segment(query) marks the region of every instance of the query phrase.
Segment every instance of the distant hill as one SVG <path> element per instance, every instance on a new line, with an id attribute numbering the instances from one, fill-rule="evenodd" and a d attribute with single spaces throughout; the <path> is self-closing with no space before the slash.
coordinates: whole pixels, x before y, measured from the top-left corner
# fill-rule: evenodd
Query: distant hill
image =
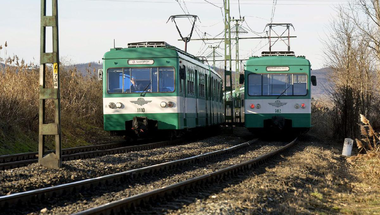
<path id="1" fill-rule="evenodd" d="M 79 72 L 83 75 L 87 75 L 88 74 L 87 70 L 93 71 L 91 70 L 95 69 L 95 74 L 97 74 L 98 69 L 102 69 L 103 67 L 103 65 L 95 62 L 91 62 L 89 63 L 76 64 L 67 66 L 66 67 L 70 69 L 76 67 Z"/>
<path id="2" fill-rule="evenodd" d="M 323 98 L 328 98 L 329 96 L 328 90 L 332 85 L 332 84 L 328 78 L 328 73 L 332 72 L 333 71 L 329 68 L 321 68 L 323 69 L 313 70 L 312 70 L 311 74 L 316 76 L 317 80 L 317 86 L 312 86 L 311 91 L 312 89 L 312 97 L 316 99 Z"/>
<path id="3" fill-rule="evenodd" d="M 87 70 L 93 71 L 94 68 L 96 72 L 96 74 L 98 69 L 102 69 L 104 65 L 93 62 L 88 63 L 77 64 L 69 65 L 65 65 L 65 68 L 69 69 L 73 69 L 75 66 L 79 72 L 80 71 L 81 74 L 86 75 L 88 74 Z M 0 68 L 4 68 L 6 66 L 2 63 L 0 63 Z M 17 66 L 11 65 L 7 65 L 7 67 L 15 67 Z M 33 68 L 39 68 L 39 65 Z"/>

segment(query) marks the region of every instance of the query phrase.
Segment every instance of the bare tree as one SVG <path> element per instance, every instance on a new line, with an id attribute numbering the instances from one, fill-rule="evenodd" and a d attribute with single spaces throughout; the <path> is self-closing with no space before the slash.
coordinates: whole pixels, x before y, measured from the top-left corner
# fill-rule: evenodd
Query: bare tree
<path id="1" fill-rule="evenodd" d="M 334 132 L 339 138 L 344 137 L 356 137 L 359 131 L 357 123 L 360 114 L 368 114 L 371 110 L 373 95 L 374 79 L 376 75 L 373 69 L 373 53 L 368 45 L 370 40 L 367 35 L 357 28 L 356 23 L 350 14 L 347 8 L 339 7 L 338 10 L 339 18 L 331 23 L 331 29 L 332 31 L 330 39 L 326 43 L 325 55 L 329 66 L 333 69 L 329 77 L 334 84 L 331 90 L 331 97 L 334 104 L 334 111 L 333 124 Z"/>

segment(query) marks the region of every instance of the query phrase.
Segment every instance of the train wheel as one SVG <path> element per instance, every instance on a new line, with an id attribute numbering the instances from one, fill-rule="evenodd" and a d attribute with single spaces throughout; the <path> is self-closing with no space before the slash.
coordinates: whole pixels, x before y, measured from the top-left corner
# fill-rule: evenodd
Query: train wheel
<path id="1" fill-rule="evenodd" d="M 176 130 L 172 131 L 171 131 L 169 135 L 169 139 L 172 140 L 178 139 L 178 138 L 182 137 L 183 133 L 183 132 Z"/>

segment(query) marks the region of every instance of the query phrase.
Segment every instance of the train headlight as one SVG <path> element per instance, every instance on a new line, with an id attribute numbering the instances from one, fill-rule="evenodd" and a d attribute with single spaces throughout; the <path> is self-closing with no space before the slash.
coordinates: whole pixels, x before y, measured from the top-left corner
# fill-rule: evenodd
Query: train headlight
<path id="1" fill-rule="evenodd" d="M 302 109 L 305 109 L 306 107 L 305 103 L 302 103 L 301 106 Z"/>
<path id="2" fill-rule="evenodd" d="M 117 102 L 116 104 L 116 108 L 122 108 L 123 106 L 124 105 L 120 102 Z"/>
<path id="3" fill-rule="evenodd" d="M 260 103 L 259 105 L 258 103 L 256 106 L 257 109 L 260 109 L 261 107 Z"/>
<path id="4" fill-rule="evenodd" d="M 168 104 L 164 101 L 160 103 L 160 106 L 163 108 L 167 107 Z"/>
<path id="5" fill-rule="evenodd" d="M 296 108 L 294 109 L 299 109 L 300 107 L 301 106 L 297 103 L 297 105 L 296 103 L 294 107 Z"/>
<path id="6" fill-rule="evenodd" d="M 116 104 L 114 102 L 110 102 L 108 105 L 109 108 L 114 109 L 116 108 Z"/>
<path id="7" fill-rule="evenodd" d="M 250 106 L 251 109 L 254 109 L 255 107 L 254 103 L 253 105 L 252 103 Z"/>

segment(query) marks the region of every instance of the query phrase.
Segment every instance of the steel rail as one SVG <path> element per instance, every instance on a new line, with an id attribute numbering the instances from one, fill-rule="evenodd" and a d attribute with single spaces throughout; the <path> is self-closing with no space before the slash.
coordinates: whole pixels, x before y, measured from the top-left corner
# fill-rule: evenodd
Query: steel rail
<path id="1" fill-rule="evenodd" d="M 152 143 L 138 145 L 128 146 L 113 148 L 112 147 L 120 146 L 120 143 L 116 144 L 110 144 L 101 146 L 97 146 L 91 147 L 93 146 L 81 147 L 71 148 L 66 150 L 66 153 L 63 153 L 62 157 L 62 161 L 65 161 L 77 159 L 81 159 L 97 157 L 109 154 L 123 153 L 133 151 L 145 150 L 170 145 L 176 142 L 183 141 L 181 140 L 177 140 L 173 141 L 163 141 Z M 28 165 L 37 162 L 38 157 L 36 152 L 34 158 L 25 160 L 12 161 L 10 162 L 0 163 L 0 170 L 4 170 Z M 27 155 L 26 158 L 31 156 Z M 26 154 L 30 153 L 25 153 Z"/>
<path id="2" fill-rule="evenodd" d="M 139 168 L 104 176 L 84 180 L 50 187 L 12 194 L 4 196 L 0 196 L 0 208 L 7 208 L 7 207 L 23 205 L 30 202 L 37 202 L 54 197 L 55 198 L 65 195 L 68 195 L 85 190 L 98 188 L 104 185 L 111 185 L 119 182 L 121 183 L 126 181 L 131 178 L 135 178 L 137 176 L 142 176 L 153 173 L 172 168 L 178 168 L 178 166 L 196 162 L 203 161 L 222 154 L 229 153 L 240 148 L 247 147 L 257 140 L 257 139 L 249 141 L 228 148 L 206 153 L 178 160 L 157 164 L 151 166 Z"/>
<path id="3" fill-rule="evenodd" d="M 62 152 L 63 155 L 76 153 L 88 151 L 101 150 L 112 148 L 119 147 L 123 145 L 121 141 L 117 143 L 113 143 L 97 145 L 85 146 L 69 148 L 63 149 Z M 0 163 L 12 162 L 17 161 L 38 158 L 38 152 L 28 152 L 26 153 L 22 153 L 6 155 L 0 155 Z"/>
<path id="4" fill-rule="evenodd" d="M 240 172 L 245 170 L 250 169 L 269 158 L 278 154 L 282 152 L 295 144 L 297 138 L 291 142 L 284 146 L 279 149 L 245 162 L 225 168 L 221 170 L 212 173 L 197 177 L 178 183 L 162 188 L 130 197 L 103 205 L 102 206 L 86 210 L 75 214 L 76 215 L 99 214 L 127 214 L 136 210 L 140 207 L 146 206 L 150 206 L 152 203 L 156 203 L 164 201 L 174 195 L 182 194 L 187 191 L 194 191 L 194 188 L 201 185 L 206 185 L 211 183 L 216 180 L 222 180 L 224 177 L 234 175 Z"/>

